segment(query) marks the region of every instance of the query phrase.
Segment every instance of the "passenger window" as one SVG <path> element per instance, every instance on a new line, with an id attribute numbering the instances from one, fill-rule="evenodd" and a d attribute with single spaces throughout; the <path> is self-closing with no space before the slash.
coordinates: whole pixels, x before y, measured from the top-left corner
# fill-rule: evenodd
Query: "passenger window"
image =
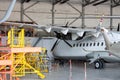
<path id="1" fill-rule="evenodd" d="M 73 47 L 75 47 L 75 44 L 73 44 Z"/>
<path id="2" fill-rule="evenodd" d="M 76 47 L 78 47 L 78 44 L 76 44 Z"/>
<path id="3" fill-rule="evenodd" d="M 99 42 L 98 41 L 97 46 L 99 46 Z"/>
<path id="4" fill-rule="evenodd" d="M 88 46 L 88 43 L 85 45 Z"/>
<path id="5" fill-rule="evenodd" d="M 94 43 L 93 45 L 94 47 L 96 43 Z"/>
<path id="6" fill-rule="evenodd" d="M 83 43 L 83 48 L 85 45 L 85 43 Z"/>
<path id="7" fill-rule="evenodd" d="M 103 42 L 102 41 L 101 46 L 103 46 Z"/>
<path id="8" fill-rule="evenodd" d="M 81 47 L 82 43 L 81 42 L 79 46 Z"/>
<path id="9" fill-rule="evenodd" d="M 90 43 L 90 46 L 92 46 L 92 43 Z"/>

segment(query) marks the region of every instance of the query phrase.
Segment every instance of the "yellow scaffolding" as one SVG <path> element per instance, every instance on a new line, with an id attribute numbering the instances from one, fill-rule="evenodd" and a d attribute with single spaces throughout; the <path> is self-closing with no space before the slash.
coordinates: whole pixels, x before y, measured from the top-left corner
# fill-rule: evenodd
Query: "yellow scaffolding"
<path id="1" fill-rule="evenodd" d="M 17 48 L 21 47 L 25 47 L 24 44 L 25 44 L 24 41 L 24 29 L 18 29 L 10 28 L 12 29 L 8 31 L 8 40 L 7 45 L 8 43 L 9 47 L 13 48 L 14 47 L 19 47 Z"/>
<path id="2" fill-rule="evenodd" d="M 46 49 L 44 48 L 42 48 L 42 52 L 40 53 L 32 53 L 26 54 L 26 61 L 33 67 L 39 71 L 44 72 L 48 72 L 48 60 L 46 52 Z"/>
<path id="3" fill-rule="evenodd" d="M 28 62 L 26 58 L 26 54 L 37 53 L 42 53 L 44 48 L 36 47 L 25 47 L 24 44 L 25 46 L 24 39 L 24 29 L 17 29 L 11 28 L 11 29 L 8 33 L 8 38 L 7 43 L 9 47 L 0 47 L 0 75 L 2 75 L 2 80 L 7 80 L 6 75 L 9 73 L 10 75 L 10 79 L 8 79 L 8 80 L 12 80 L 12 77 L 20 77 L 25 76 L 26 73 L 36 73 L 39 77 L 43 79 L 44 77 L 45 79 L 45 75 L 40 72 L 40 71 L 35 68 L 37 67 L 35 67 L 28 63 Z M 29 68 L 29 72 L 28 70 Z"/>

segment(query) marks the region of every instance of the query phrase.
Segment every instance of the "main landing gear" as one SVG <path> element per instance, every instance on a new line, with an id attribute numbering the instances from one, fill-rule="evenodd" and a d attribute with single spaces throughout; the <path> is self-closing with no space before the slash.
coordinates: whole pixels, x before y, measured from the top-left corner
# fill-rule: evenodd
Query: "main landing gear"
<path id="1" fill-rule="evenodd" d="M 96 60 L 94 63 L 95 70 L 96 69 L 103 69 L 105 66 L 105 64 L 103 60 Z"/>

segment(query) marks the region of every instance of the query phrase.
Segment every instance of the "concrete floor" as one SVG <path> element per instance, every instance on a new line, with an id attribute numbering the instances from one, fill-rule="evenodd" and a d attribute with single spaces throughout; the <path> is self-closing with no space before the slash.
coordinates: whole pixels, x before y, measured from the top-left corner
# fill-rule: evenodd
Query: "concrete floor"
<path id="1" fill-rule="evenodd" d="M 116 63 L 112 64 L 114 63 L 109 64 L 111 63 L 108 64 L 107 62 L 105 69 L 99 69 L 101 70 L 94 69 L 92 65 L 89 65 L 87 62 L 87 71 L 86 69 L 87 73 L 87 78 L 86 80 L 120 80 L 120 64 Z M 53 68 L 51 72 L 47 73 L 43 73 L 46 75 L 46 78 L 42 80 L 70 80 L 69 78 L 70 73 L 69 72 L 70 68 L 69 70 L 69 66 L 67 63 L 66 65 L 61 67 L 59 65 L 57 68 Z M 84 63 L 80 63 L 77 62 L 73 63 L 72 64 L 72 78 L 71 80 L 85 80 L 84 76 L 85 76 L 84 73 Z M 40 80 L 36 74 L 27 74 L 26 76 L 21 78 L 20 80 Z"/>

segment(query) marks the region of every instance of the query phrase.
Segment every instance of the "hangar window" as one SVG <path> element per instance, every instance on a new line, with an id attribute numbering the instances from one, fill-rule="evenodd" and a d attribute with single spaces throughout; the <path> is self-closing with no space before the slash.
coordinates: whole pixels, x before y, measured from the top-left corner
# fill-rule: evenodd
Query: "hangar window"
<path id="1" fill-rule="evenodd" d="M 92 46 L 92 43 L 90 43 L 90 46 Z"/>
<path id="2" fill-rule="evenodd" d="M 103 46 L 103 42 L 102 41 L 101 46 Z"/>

